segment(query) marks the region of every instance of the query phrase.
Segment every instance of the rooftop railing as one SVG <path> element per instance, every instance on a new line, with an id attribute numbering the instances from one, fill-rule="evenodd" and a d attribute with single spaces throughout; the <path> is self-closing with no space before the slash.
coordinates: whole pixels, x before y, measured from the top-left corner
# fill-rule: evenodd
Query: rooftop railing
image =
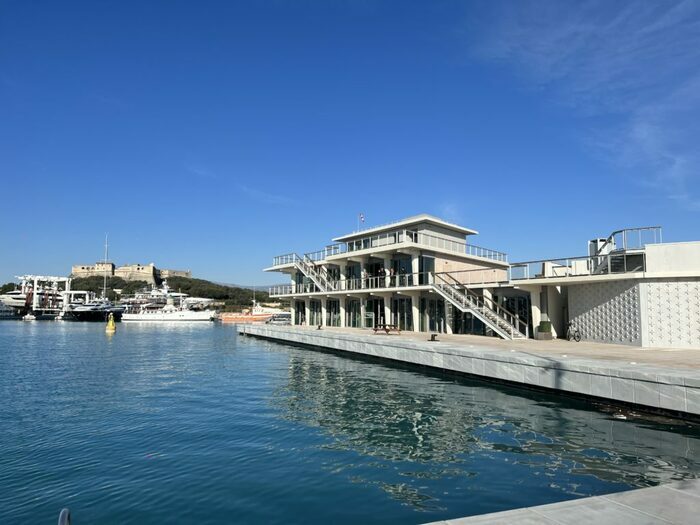
<path id="1" fill-rule="evenodd" d="M 588 256 L 520 262 L 512 264 L 509 269 L 509 280 L 513 281 L 529 279 L 554 278 L 627 273 L 645 271 L 646 262 L 645 253 L 626 253 L 612 252 L 606 255 Z"/>
<path id="2" fill-rule="evenodd" d="M 614 232 L 609 236 L 601 249 L 602 252 L 607 245 L 611 245 L 613 250 L 636 250 L 641 249 L 648 244 L 656 244 L 662 242 L 662 228 L 657 225 L 652 227 L 644 227 L 623 229 Z"/>
<path id="3" fill-rule="evenodd" d="M 398 230 L 391 232 L 386 232 L 353 240 L 346 243 L 346 252 L 351 252 L 382 247 L 405 242 L 414 243 L 420 245 L 472 256 L 485 258 L 502 262 L 507 262 L 507 254 L 467 243 L 412 230 Z"/>

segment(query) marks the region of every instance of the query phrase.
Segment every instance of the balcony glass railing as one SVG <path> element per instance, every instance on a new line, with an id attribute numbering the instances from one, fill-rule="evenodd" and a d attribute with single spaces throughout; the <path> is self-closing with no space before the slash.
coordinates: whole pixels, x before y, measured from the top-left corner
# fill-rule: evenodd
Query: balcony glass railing
<path id="1" fill-rule="evenodd" d="M 314 262 L 324 260 L 328 257 L 334 255 L 345 253 L 346 249 L 346 244 L 334 244 L 326 247 L 324 249 L 313 252 L 305 253 L 304 257 Z"/>
<path id="2" fill-rule="evenodd" d="M 321 290 L 312 282 L 297 284 L 275 286 L 270 288 L 269 292 L 271 296 L 288 295 L 298 293 L 321 293 L 343 291 L 357 291 L 427 286 L 434 284 L 436 276 L 450 276 L 452 282 L 464 286 L 486 284 L 493 284 L 507 280 L 507 270 L 469 270 L 454 272 L 435 273 L 431 272 L 409 273 L 393 275 L 379 275 L 336 280 L 326 282 L 327 290 Z"/>
<path id="3" fill-rule="evenodd" d="M 507 254 L 498 251 L 485 248 L 463 242 L 445 238 L 430 234 L 409 230 L 400 230 L 398 231 L 382 233 L 353 240 L 346 243 L 346 251 L 351 252 L 382 247 L 405 242 L 413 243 L 424 246 L 451 251 L 456 253 L 485 258 L 507 263 Z"/>
<path id="4" fill-rule="evenodd" d="M 293 253 L 289 253 L 291 254 L 286 254 L 273 257 L 273 266 L 292 264 L 299 260 L 301 258 L 297 254 Z"/>

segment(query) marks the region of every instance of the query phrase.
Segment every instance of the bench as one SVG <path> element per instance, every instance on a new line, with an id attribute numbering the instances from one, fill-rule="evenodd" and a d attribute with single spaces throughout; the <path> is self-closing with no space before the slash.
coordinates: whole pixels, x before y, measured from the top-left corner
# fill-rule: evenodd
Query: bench
<path id="1" fill-rule="evenodd" d="M 384 330 L 385 331 L 387 335 L 392 331 L 397 332 L 400 336 L 400 330 L 398 326 L 393 324 L 376 324 L 373 329 L 375 334 L 380 330 Z"/>

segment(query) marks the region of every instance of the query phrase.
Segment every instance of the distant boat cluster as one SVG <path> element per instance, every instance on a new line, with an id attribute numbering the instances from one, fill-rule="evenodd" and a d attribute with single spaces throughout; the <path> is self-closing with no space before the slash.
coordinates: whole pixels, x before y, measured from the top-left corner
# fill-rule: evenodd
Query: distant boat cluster
<path id="1" fill-rule="evenodd" d="M 211 321 L 217 318 L 217 312 L 209 308 L 214 299 L 195 297 L 191 297 L 187 294 L 172 291 L 165 280 L 160 288 L 152 285 L 150 290 L 136 293 L 130 296 L 122 297 L 117 304 L 106 298 L 106 289 L 99 298 L 94 292 L 70 289 L 71 278 L 26 275 L 19 277 L 21 284 L 17 289 L 0 295 L 0 316 L 4 318 L 21 318 L 25 320 L 56 320 L 90 322 L 105 322 L 111 314 L 115 321 L 133 322 L 176 321 Z"/>
<path id="2" fill-rule="evenodd" d="M 111 315 L 116 322 L 207 322 L 219 320 L 225 323 L 254 323 L 291 324 L 291 314 L 280 309 L 260 306 L 254 299 L 252 309 L 241 313 L 219 313 L 213 308 L 214 298 L 192 297 L 188 294 L 171 290 L 165 280 L 160 287 L 152 285 L 150 289 L 121 297 L 117 303 L 108 300 L 105 286 L 101 296 L 89 291 L 71 289 L 71 278 L 30 275 L 18 277 L 21 283 L 18 288 L 0 295 L 0 318 L 8 319 L 39 320 L 56 320 L 86 322 L 106 322 Z"/>

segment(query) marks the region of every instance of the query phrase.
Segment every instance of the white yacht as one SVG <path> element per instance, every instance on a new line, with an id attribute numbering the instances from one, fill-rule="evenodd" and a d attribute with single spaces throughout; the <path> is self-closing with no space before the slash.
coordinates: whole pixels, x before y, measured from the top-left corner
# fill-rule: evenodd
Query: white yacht
<path id="1" fill-rule="evenodd" d="M 146 304 L 141 306 L 139 310 L 135 312 L 122 314 L 121 321 L 124 322 L 206 322 L 213 321 L 217 313 L 213 310 L 202 310 L 198 311 L 174 306 L 173 304 L 167 304 L 163 307 L 152 308 L 153 305 Z"/>
<path id="2" fill-rule="evenodd" d="M 11 307 L 20 308 L 24 308 L 27 304 L 27 294 L 19 290 L 13 290 L 1 295 L 0 296 L 0 302 L 7 306 Z"/>
<path id="3" fill-rule="evenodd" d="M 127 309 L 121 316 L 122 322 L 204 322 L 213 321 L 216 317 L 216 311 L 208 309 L 198 310 L 191 308 L 187 300 L 188 294 L 170 291 L 166 281 L 160 289 L 153 288 L 150 293 L 137 294 L 132 301 L 126 301 Z M 201 304 L 200 300 L 197 304 Z"/>

